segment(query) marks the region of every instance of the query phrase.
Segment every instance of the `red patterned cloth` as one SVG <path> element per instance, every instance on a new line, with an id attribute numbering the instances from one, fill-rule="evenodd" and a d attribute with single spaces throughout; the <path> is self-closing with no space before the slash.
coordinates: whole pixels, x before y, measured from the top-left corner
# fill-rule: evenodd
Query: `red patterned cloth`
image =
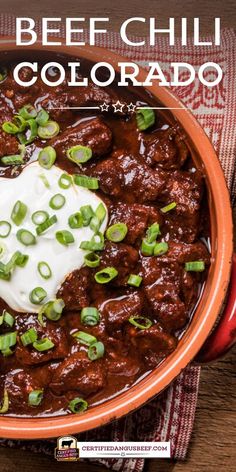
<path id="1" fill-rule="evenodd" d="M 169 46 L 166 38 L 160 38 L 157 45 L 151 48 L 147 46 L 136 48 L 131 48 L 123 44 L 117 33 L 109 33 L 104 39 L 99 41 L 98 45 L 108 48 L 125 56 L 145 67 L 149 61 L 158 61 L 168 78 L 170 74 L 170 63 L 178 61 L 190 62 L 196 69 L 204 62 L 209 61 L 217 62 L 222 68 L 224 72 L 222 81 L 218 86 L 211 88 L 204 87 L 197 78 L 191 86 L 174 88 L 175 92 L 192 111 L 209 136 L 219 156 L 232 197 L 236 195 L 235 163 L 236 135 L 236 111 L 235 102 L 236 80 L 236 55 L 235 34 L 234 30 L 224 30 L 221 37 L 221 46 L 207 48 L 203 47 L 194 47 L 189 40 L 187 47 L 182 47 L 179 40 L 173 48 Z M 195 366 L 188 366 L 165 392 L 135 412 L 109 425 L 80 435 L 78 439 L 92 441 L 101 440 L 116 441 L 171 441 L 171 457 L 177 459 L 185 459 L 193 425 L 199 384 L 200 368 Z M 144 459 L 102 459 L 95 461 L 116 471 L 125 472 L 141 472 L 144 466 Z M 13 441 L 1 439 L 0 445 L 16 447 L 52 454 L 55 446 L 55 441 Z M 3 41 L 5 35 L 13 35 L 15 31 L 15 19 L 9 15 L 0 15 L 0 35 Z"/>

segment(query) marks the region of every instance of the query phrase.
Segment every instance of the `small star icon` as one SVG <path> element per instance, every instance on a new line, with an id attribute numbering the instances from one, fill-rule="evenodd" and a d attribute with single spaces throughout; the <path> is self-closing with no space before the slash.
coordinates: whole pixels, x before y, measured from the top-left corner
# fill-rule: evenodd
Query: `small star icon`
<path id="1" fill-rule="evenodd" d="M 114 109 L 114 113 L 119 112 L 123 112 L 123 107 L 124 109 L 125 104 L 123 104 L 118 100 L 117 102 L 112 105 Z"/>
<path id="2" fill-rule="evenodd" d="M 109 108 L 109 103 L 108 105 L 105 101 L 101 106 L 100 104 L 100 108 L 101 112 L 108 112 Z"/>
<path id="3" fill-rule="evenodd" d="M 131 102 L 129 103 L 131 104 L 127 105 L 127 108 L 128 112 L 134 112 L 136 109 L 136 105 Z"/>

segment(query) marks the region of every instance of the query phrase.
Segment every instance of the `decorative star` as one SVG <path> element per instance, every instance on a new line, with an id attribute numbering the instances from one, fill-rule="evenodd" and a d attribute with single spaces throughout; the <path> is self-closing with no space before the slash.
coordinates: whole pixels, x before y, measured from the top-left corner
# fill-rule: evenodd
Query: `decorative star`
<path id="1" fill-rule="evenodd" d="M 100 104 L 100 108 L 101 112 L 108 112 L 109 108 L 109 103 L 108 105 L 105 101 L 101 106 Z"/>
<path id="2" fill-rule="evenodd" d="M 121 103 L 118 99 L 118 101 L 112 105 L 114 109 L 114 113 L 119 112 L 123 112 L 123 107 L 124 109 L 125 104 Z"/>
<path id="3" fill-rule="evenodd" d="M 131 102 L 129 103 L 131 104 L 127 105 L 127 108 L 128 112 L 134 112 L 136 109 L 136 105 Z"/>

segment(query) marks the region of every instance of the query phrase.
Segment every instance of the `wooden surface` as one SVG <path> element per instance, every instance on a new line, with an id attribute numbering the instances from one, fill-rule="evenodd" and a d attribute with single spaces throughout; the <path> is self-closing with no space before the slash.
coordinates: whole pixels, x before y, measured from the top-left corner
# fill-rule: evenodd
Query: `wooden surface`
<path id="1" fill-rule="evenodd" d="M 152 460 L 146 461 L 145 472 L 152 472 L 156 471 L 165 472 L 215 472 L 216 470 L 228 472 L 235 472 L 236 468 L 236 361 L 236 347 L 223 360 L 202 368 L 199 396 L 193 433 L 186 461 L 182 462 L 177 462 L 166 460 Z M 16 0 L 4 1 L 0 0 L 1 13 L 13 13 L 19 16 L 30 16 L 34 17 L 47 16 L 69 16 L 84 17 L 109 16 L 111 20 L 109 29 L 118 31 L 121 23 L 124 19 L 133 16 L 154 16 L 160 19 L 160 27 L 165 27 L 167 18 L 171 16 L 176 18 L 176 31 L 179 32 L 179 19 L 183 16 L 190 18 L 199 16 L 201 20 L 201 33 L 206 34 L 211 33 L 213 29 L 212 17 L 220 16 L 222 27 L 235 27 L 236 17 L 235 0 L 187 0 L 180 2 L 173 0 L 148 0 L 144 2 L 136 0 L 120 0 L 116 2 L 109 0 L 98 1 L 92 0 L 59 0 L 46 0 L 23 2 Z M 105 472 L 105 468 L 82 463 L 71 464 L 56 463 L 53 458 L 48 457 L 15 449 L 2 449 L 0 451 L 0 472 L 45 472 L 51 469 L 60 472 L 73 471 L 84 472 Z M 134 34 L 147 34 L 147 28 L 140 23 L 138 27 L 131 30 Z"/>

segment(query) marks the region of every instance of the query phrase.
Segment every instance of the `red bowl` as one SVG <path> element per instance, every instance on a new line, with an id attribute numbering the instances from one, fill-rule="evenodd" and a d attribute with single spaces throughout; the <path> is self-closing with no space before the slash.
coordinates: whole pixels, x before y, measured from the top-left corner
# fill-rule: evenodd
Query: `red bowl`
<path id="1" fill-rule="evenodd" d="M 203 293 L 192 322 L 173 353 L 147 376 L 127 391 L 100 405 L 91 408 L 81 415 L 69 415 L 47 418 L 29 418 L 0 417 L 0 437 L 20 439 L 30 439 L 56 437 L 73 433 L 77 433 L 103 425 L 126 414 L 139 407 L 166 388 L 172 381 L 195 357 L 203 345 L 211 331 L 216 321 L 224 301 L 230 277 L 232 254 L 232 243 L 233 237 L 231 209 L 229 195 L 221 166 L 213 148 L 205 133 L 192 114 L 170 90 L 157 84 L 147 88 L 162 106 L 176 109 L 172 111 L 174 117 L 180 124 L 187 134 L 192 152 L 195 165 L 202 170 L 206 177 L 211 225 L 212 263 Z M 118 62 L 123 62 L 123 58 L 105 49 L 86 46 L 81 48 L 61 46 L 53 46 L 46 48 L 50 53 L 50 60 L 59 54 L 65 54 L 79 58 L 84 58 L 94 62 L 107 61 L 118 71 Z M 13 40 L 8 40 L 0 46 L 0 58 L 18 60 L 23 53 L 24 61 L 27 54 L 31 54 L 34 60 L 40 59 L 42 52 L 42 47 L 39 43 L 31 47 L 25 47 L 19 54 L 19 47 L 17 51 Z M 145 78 L 145 71 L 141 70 L 138 79 L 143 82 Z M 218 341 L 222 338 L 218 334 Z"/>

